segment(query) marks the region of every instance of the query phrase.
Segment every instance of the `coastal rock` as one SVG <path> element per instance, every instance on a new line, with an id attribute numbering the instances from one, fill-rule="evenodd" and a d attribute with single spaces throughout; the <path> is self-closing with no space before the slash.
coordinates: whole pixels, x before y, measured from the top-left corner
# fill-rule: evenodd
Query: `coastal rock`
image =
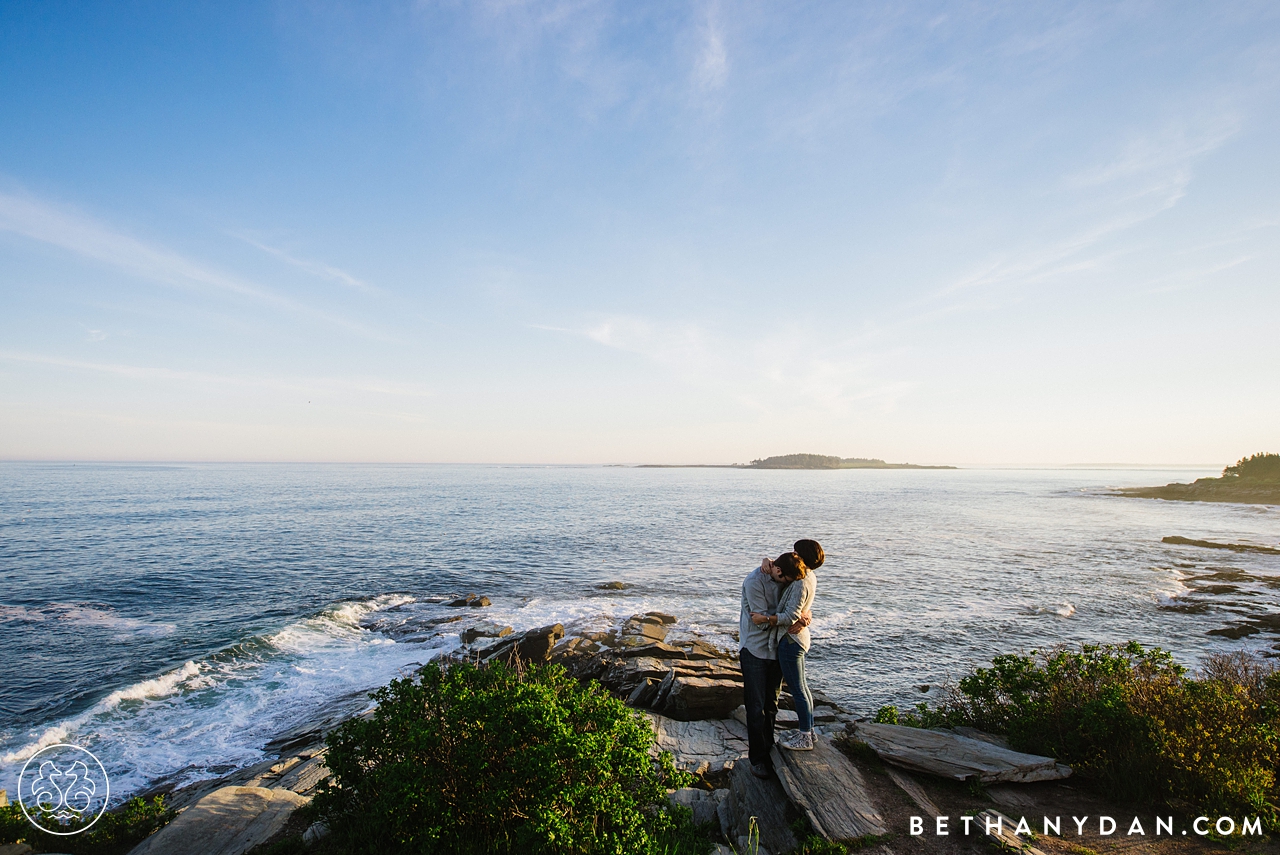
<path id="1" fill-rule="evenodd" d="M 1028 855 L 1046 855 L 1043 851 L 1031 845 L 1016 834 L 1016 823 L 1009 817 L 993 809 L 989 809 L 979 812 L 975 818 L 977 826 L 992 845 L 1002 850 L 1018 852 Z"/>
<path id="2" fill-rule="evenodd" d="M 683 721 L 729 718 L 733 710 L 743 702 L 743 683 L 727 679 L 707 678 L 691 676 L 677 676 L 672 670 L 659 691 L 655 706 L 662 714 Z"/>
<path id="3" fill-rule="evenodd" d="M 287 790 L 232 786 L 222 788 L 204 797 L 131 851 L 129 855 L 241 855 L 266 841 L 283 828 L 293 811 L 309 802 L 305 798 Z"/>
<path id="4" fill-rule="evenodd" d="M 685 658 L 691 660 L 734 659 L 727 652 L 718 650 L 715 646 L 698 639 L 694 639 L 690 644 L 689 648 L 686 652 Z"/>
<path id="5" fill-rule="evenodd" d="M 652 613 L 634 615 L 624 623 L 621 629 L 621 644 L 645 644 L 651 642 L 664 642 L 671 625 L 676 622 L 676 618 L 661 613 L 651 612 Z"/>
<path id="6" fill-rule="evenodd" d="M 282 775 L 276 785 L 277 788 L 289 790 L 303 796 L 310 796 L 319 785 L 323 781 L 329 776 L 329 770 L 325 763 L 325 749 L 312 758 L 292 767 Z"/>
<path id="7" fill-rule="evenodd" d="M 463 644 L 470 644 L 480 638 L 501 638 L 513 633 L 513 627 L 486 621 L 462 631 L 459 638 Z"/>
<path id="8" fill-rule="evenodd" d="M 746 729 L 735 721 L 679 721 L 659 714 L 647 713 L 654 727 L 655 739 L 650 753 L 656 756 L 663 751 L 671 752 L 676 767 L 697 774 L 713 774 L 729 768 L 746 755 L 748 750 Z"/>
<path id="9" fill-rule="evenodd" d="M 310 846 L 314 845 L 324 838 L 329 835 L 330 831 L 328 824 L 322 821 L 318 821 L 311 824 L 306 830 L 303 835 L 303 841 L 305 845 Z"/>
<path id="10" fill-rule="evenodd" d="M 643 683 L 638 684 L 626 701 L 629 706 L 641 708 L 650 706 L 656 697 L 663 681 L 656 678 L 646 678 Z"/>
<path id="11" fill-rule="evenodd" d="M 918 782 L 907 772 L 891 765 L 886 765 L 885 770 L 892 781 L 932 820 L 943 814 Z"/>
<path id="12" fill-rule="evenodd" d="M 772 760 L 780 783 L 793 803 L 802 810 L 816 832 L 828 840 L 850 840 L 869 835 L 882 835 L 888 832 L 887 825 L 875 805 L 862 773 L 825 737 L 818 736 L 812 751 L 792 751 L 776 746 L 771 751 Z"/>
<path id="13" fill-rule="evenodd" d="M 611 581 L 598 584 L 594 587 L 599 590 L 624 590 L 629 587 L 626 583 L 619 581 Z"/>
<path id="14" fill-rule="evenodd" d="M 549 660 L 553 648 L 564 635 L 564 628 L 562 624 L 553 624 L 508 636 L 489 652 L 484 658 L 484 662 L 499 661 L 509 665 L 519 662 L 532 663 L 542 663 Z"/>
<path id="15" fill-rule="evenodd" d="M 1016 752 L 985 741 L 964 736 L 948 731 L 930 730 L 893 725 L 860 722 L 853 725 L 857 737 L 873 749 L 882 760 L 909 769 L 958 780 L 976 777 L 984 783 L 1002 782 L 1023 783 L 1061 779 L 1072 775 L 1070 767 L 1056 762 L 1053 758 Z"/>
<path id="16" fill-rule="evenodd" d="M 656 642 L 642 636 L 634 636 L 629 639 L 624 638 L 621 643 L 622 647 L 616 650 L 618 655 L 626 657 L 644 656 L 662 659 L 687 659 L 687 652 L 679 648 L 660 642 Z"/>
<path id="17" fill-rule="evenodd" d="M 668 800 L 673 804 L 681 805 L 688 808 L 692 811 L 694 825 L 701 825 L 718 821 L 718 809 L 720 804 L 729 794 L 728 789 L 708 790 L 688 787 L 676 790 L 668 795 Z"/>
<path id="18" fill-rule="evenodd" d="M 446 602 L 445 605 L 451 607 L 486 607 L 492 604 L 488 597 L 478 595 L 473 592 L 463 597 Z"/>
<path id="19" fill-rule="evenodd" d="M 736 763 L 729 777 L 729 795 L 724 798 L 717 810 L 723 836 L 730 841 L 738 841 L 740 853 L 755 851 L 752 847 L 743 845 L 743 840 L 750 837 L 753 817 L 757 828 L 760 851 L 789 852 L 798 847 L 798 842 L 791 830 L 786 815 L 788 797 L 777 779 L 758 779 L 750 773 L 749 763 Z"/>

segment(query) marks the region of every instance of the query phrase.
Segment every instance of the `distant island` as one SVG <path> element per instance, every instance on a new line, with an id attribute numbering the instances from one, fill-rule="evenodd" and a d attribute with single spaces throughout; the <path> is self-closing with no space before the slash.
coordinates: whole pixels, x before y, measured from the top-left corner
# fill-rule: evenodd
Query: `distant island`
<path id="1" fill-rule="evenodd" d="M 1116 491 L 1121 496 L 1186 501 L 1224 502 L 1280 505 L 1280 454 L 1255 454 L 1223 469 L 1222 477 L 1198 479 L 1191 483 L 1173 483 L 1158 487 L 1122 488 Z"/>
<path id="2" fill-rule="evenodd" d="M 957 469 L 953 466 L 935 466 L 904 463 L 888 463 L 882 459 L 870 458 L 843 458 L 836 456 L 809 454 L 790 454 L 754 460 L 747 464 L 653 464 L 643 465 L 636 468 L 721 468 L 744 469 L 793 470 L 879 469 Z"/>

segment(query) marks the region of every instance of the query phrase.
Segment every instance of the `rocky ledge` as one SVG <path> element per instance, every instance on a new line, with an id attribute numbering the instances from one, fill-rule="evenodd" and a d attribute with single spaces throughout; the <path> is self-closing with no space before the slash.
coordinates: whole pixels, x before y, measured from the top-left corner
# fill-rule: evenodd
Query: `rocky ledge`
<path id="1" fill-rule="evenodd" d="M 561 623 L 515 633 L 511 627 L 479 620 L 458 631 L 463 644 L 453 657 L 478 662 L 557 663 L 581 679 L 594 679 L 630 705 L 646 712 L 655 730 L 654 754 L 670 751 L 677 766 L 697 775 L 697 785 L 670 793 L 671 800 L 693 809 L 696 822 L 717 822 L 725 840 L 742 851 L 784 853 L 799 844 L 792 831 L 793 819 L 803 816 L 814 831 L 829 840 L 874 840 L 892 831 L 904 792 L 917 809 L 935 815 L 938 809 L 920 784 L 902 769 L 868 783 L 868 775 L 837 745 L 861 745 L 887 763 L 938 777 L 995 781 L 1042 780 L 1070 775 L 1070 769 L 1047 758 L 1018 754 L 985 734 L 926 731 L 862 723 L 819 690 L 813 691 L 818 745 L 812 752 L 772 751 L 777 778 L 758 780 L 741 761 L 747 754 L 742 678 L 736 655 L 695 636 L 668 643 L 677 617 L 654 612 L 635 615 L 605 631 L 567 632 Z M 324 734 L 339 722 L 329 716 L 271 743 L 279 757 L 215 780 L 182 788 L 169 795 L 180 816 L 135 849 L 132 855 L 152 853 L 242 855 L 280 835 L 295 808 L 306 803 L 326 776 Z M 778 728 L 785 729 L 798 723 L 789 694 L 781 695 Z M 328 832 L 319 822 L 305 830 L 304 841 L 310 844 Z M 447 606 L 483 608 L 485 599 L 472 595 Z"/>

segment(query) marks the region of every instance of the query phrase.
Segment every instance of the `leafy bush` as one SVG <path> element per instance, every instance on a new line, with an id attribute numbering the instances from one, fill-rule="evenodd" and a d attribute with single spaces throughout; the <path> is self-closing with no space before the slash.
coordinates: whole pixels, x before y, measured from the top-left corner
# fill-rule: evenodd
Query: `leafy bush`
<path id="1" fill-rule="evenodd" d="M 0 844 L 25 842 L 38 852 L 58 852 L 73 855 L 123 855 L 152 833 L 170 821 L 175 814 L 165 806 L 163 796 L 158 796 L 149 801 L 134 797 L 116 810 L 107 812 L 84 833 L 68 836 L 53 835 L 42 831 L 31 824 L 23 813 L 20 805 L 14 804 L 0 809 Z M 73 830 L 78 824 L 73 822 L 66 826 L 67 831 Z"/>
<path id="2" fill-rule="evenodd" d="M 1027 656 L 997 655 L 990 668 L 978 668 L 952 688 L 940 708 L 898 717 L 897 723 L 919 726 L 964 725 L 1006 735 L 1014 749 L 1056 757 L 1115 796 L 1168 803 L 1208 811 L 1244 811 L 1261 816 L 1273 827 L 1279 826 L 1277 771 L 1280 766 L 1280 675 L 1273 665 L 1248 654 L 1210 656 L 1200 674 L 1191 676 L 1165 651 L 1131 642 L 1127 645 L 1083 646 L 1078 651 L 1062 648 Z M 877 721 L 897 714 L 884 709 Z"/>
<path id="3" fill-rule="evenodd" d="M 1280 481 L 1280 454 L 1271 454 L 1259 453 L 1240 460 L 1234 465 L 1226 467 L 1223 472 L 1223 477 L 1237 477 L 1242 480 L 1265 481 Z"/>
<path id="4" fill-rule="evenodd" d="M 927 703 L 922 702 L 916 704 L 912 710 L 901 711 L 895 706 L 891 705 L 883 706 L 878 710 L 873 719 L 874 723 L 889 724 L 923 728 L 949 727 L 961 722 L 953 722 L 953 716 L 945 709 L 930 708 Z"/>
<path id="5" fill-rule="evenodd" d="M 477 853 L 700 853 L 710 849 L 709 841 L 691 832 L 691 813 L 667 806 L 666 788 L 686 785 L 691 777 L 675 769 L 668 753 L 656 764 L 648 753 L 654 735 L 646 721 L 594 683 L 582 684 L 557 666 L 481 667 L 463 662 L 425 667 L 417 679 L 400 679 L 373 694 L 379 706 L 371 719 L 352 719 L 329 735 L 327 762 L 334 779 L 315 798 L 316 811 L 329 822 L 334 843 L 348 852 Z"/>

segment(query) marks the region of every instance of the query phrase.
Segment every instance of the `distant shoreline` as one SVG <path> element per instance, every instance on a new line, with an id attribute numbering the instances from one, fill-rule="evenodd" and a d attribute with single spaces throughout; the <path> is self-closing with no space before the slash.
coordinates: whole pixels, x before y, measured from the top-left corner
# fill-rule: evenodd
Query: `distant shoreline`
<path id="1" fill-rule="evenodd" d="M 847 466 L 760 466 L 749 464 L 640 464 L 630 468 L 661 469 L 695 468 L 754 470 L 765 470 L 778 471 L 783 470 L 798 471 L 849 470 L 853 469 L 894 470 L 912 469 L 917 470 L 956 470 L 960 467 L 944 465 L 892 464 L 886 463 L 875 465 Z"/>
<path id="2" fill-rule="evenodd" d="M 830 470 L 853 469 L 957 469 L 953 466 L 936 466 L 905 463 L 888 463 L 882 459 L 874 458 L 842 458 L 837 456 L 800 453 L 776 456 L 754 460 L 747 464 L 650 464 L 640 465 L 634 468 L 704 468 L 770 470 Z"/>
<path id="3" fill-rule="evenodd" d="M 1120 488 L 1115 491 L 1116 495 L 1125 497 L 1159 499 L 1174 501 L 1188 501 L 1280 505 L 1280 484 L 1239 482 L 1234 479 L 1214 478 L 1210 479 L 1199 479 L 1192 483 L 1173 483 L 1162 486 L 1133 488 Z"/>

